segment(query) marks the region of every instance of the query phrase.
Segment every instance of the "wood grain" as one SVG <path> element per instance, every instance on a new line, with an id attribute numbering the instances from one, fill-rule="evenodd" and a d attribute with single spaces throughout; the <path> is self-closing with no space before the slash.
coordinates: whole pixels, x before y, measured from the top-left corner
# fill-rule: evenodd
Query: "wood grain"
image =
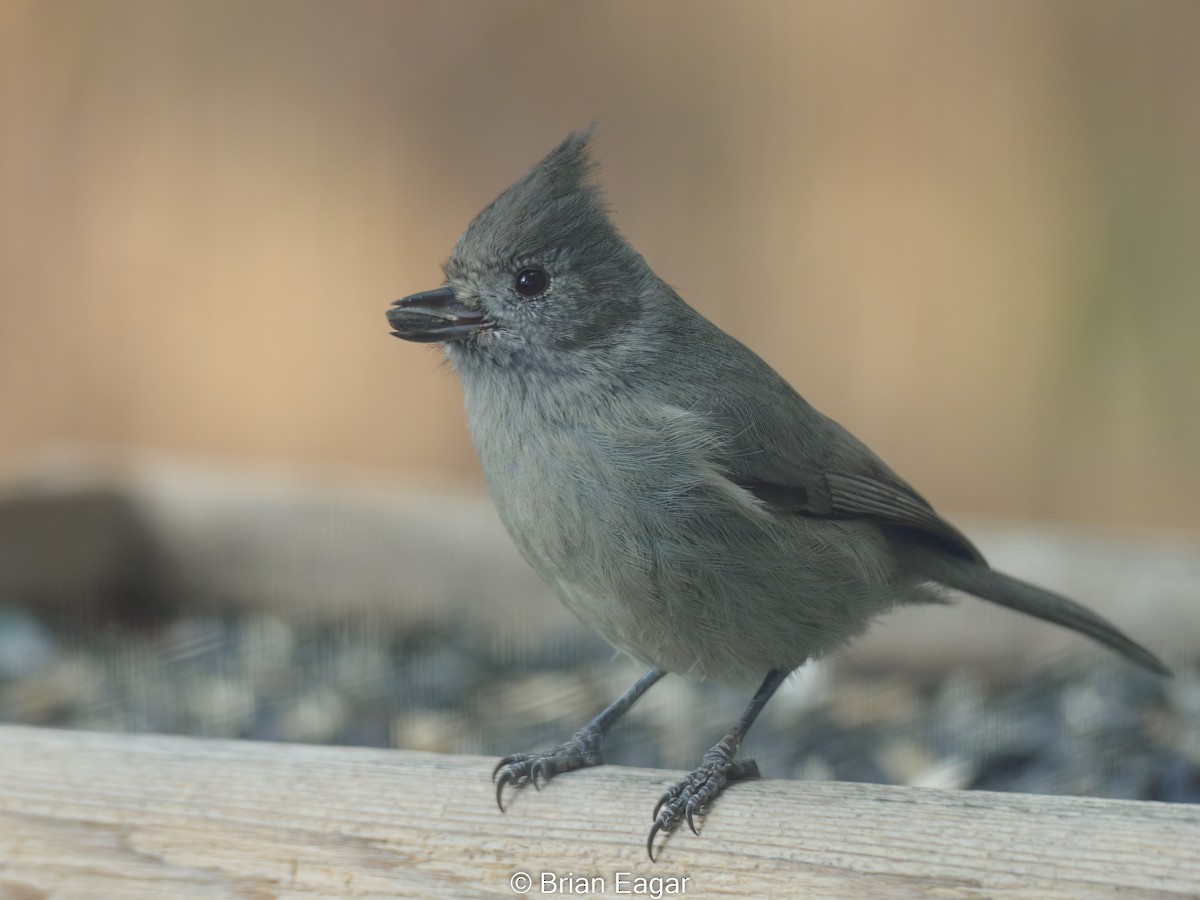
<path id="1" fill-rule="evenodd" d="M 605 767 L 558 778 L 539 793 L 526 789 L 512 797 L 507 815 L 497 811 L 489 778 L 492 759 L 396 751 L 86 733 L 0 726 L 0 896 L 7 898 L 66 897 L 513 897 L 510 877 L 524 871 L 535 878 L 529 896 L 541 896 L 540 873 L 602 879 L 605 895 L 617 894 L 617 873 L 687 879 L 685 897 L 996 897 L 1195 896 L 1200 893 L 1200 807 L 1157 803 L 767 780 L 732 787 L 703 824 L 699 839 L 685 831 L 665 841 L 656 864 L 647 861 L 643 847 L 654 802 L 677 773 Z"/>

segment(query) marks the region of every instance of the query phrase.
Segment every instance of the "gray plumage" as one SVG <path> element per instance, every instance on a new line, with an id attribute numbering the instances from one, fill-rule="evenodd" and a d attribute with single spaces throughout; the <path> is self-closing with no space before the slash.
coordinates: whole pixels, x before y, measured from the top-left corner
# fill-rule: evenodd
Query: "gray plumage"
<path id="1" fill-rule="evenodd" d="M 401 300 L 389 316 L 400 338 L 441 341 L 462 383 L 470 429 L 497 511 L 524 557 L 575 614 L 617 647 L 661 671 L 763 688 L 723 757 L 723 773 L 750 721 L 786 673 L 861 634 L 875 616 L 898 606 L 941 601 L 951 587 L 1079 631 L 1159 673 L 1167 672 L 1161 661 L 1077 603 L 991 570 L 976 548 L 854 436 L 812 407 L 757 355 L 696 312 L 657 276 L 611 224 L 594 181 L 586 133 L 573 134 L 478 215 L 460 238 L 444 268 L 447 287 Z M 607 728 L 608 720 L 552 752 L 505 760 L 501 785 L 593 763 L 585 745 Z M 713 772 L 699 770 L 655 826 L 669 828 L 697 804 L 681 805 Z"/>
<path id="2" fill-rule="evenodd" d="M 974 547 L 860 441 L 807 403 L 754 353 L 696 312 L 656 275 L 611 224 L 592 177 L 587 134 L 577 132 L 479 214 L 462 235 L 445 266 L 447 281 L 463 305 L 482 310 L 498 327 L 443 345 L 463 385 L 470 430 L 497 509 L 523 556 L 575 614 L 616 646 L 648 664 L 688 675 L 754 687 L 771 668 L 793 669 L 862 632 L 873 617 L 895 606 L 939 600 L 934 581 L 1076 628 L 1160 672 L 1162 665 L 1094 614 L 1038 589 L 992 572 Z M 512 287 L 513 274 L 528 265 L 544 267 L 551 288 L 537 300 L 525 300 Z"/>

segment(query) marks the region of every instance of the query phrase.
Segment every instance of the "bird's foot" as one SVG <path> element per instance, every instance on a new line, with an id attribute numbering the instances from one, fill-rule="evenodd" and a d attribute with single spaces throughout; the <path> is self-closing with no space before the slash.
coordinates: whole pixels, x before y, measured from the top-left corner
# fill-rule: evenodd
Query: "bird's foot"
<path id="1" fill-rule="evenodd" d="M 729 736 L 706 753 L 700 766 L 684 779 L 664 793 L 653 813 L 654 822 L 647 840 L 647 852 L 653 863 L 653 840 L 660 831 L 670 834 L 685 818 L 693 833 L 699 835 L 694 818 L 696 813 L 702 813 L 731 781 L 761 777 L 755 760 L 734 760 L 738 744 Z"/>
<path id="2" fill-rule="evenodd" d="M 496 795 L 497 803 L 503 813 L 502 792 L 509 783 L 515 787 L 531 784 L 540 790 L 539 779 L 545 783 L 558 774 L 603 764 L 602 747 L 605 732 L 589 726 L 579 731 L 570 739 L 549 750 L 527 754 L 519 754 L 507 756 L 500 760 L 493 771 L 493 781 L 497 784 Z"/>

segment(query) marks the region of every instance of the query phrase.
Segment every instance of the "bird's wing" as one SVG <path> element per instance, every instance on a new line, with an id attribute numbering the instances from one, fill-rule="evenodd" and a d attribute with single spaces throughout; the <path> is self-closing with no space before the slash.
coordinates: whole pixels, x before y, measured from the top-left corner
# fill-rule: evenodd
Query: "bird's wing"
<path id="1" fill-rule="evenodd" d="M 696 393 L 687 399 L 692 408 L 706 411 L 725 433 L 722 467 L 728 478 L 779 514 L 793 514 L 832 519 L 862 519 L 896 530 L 964 560 L 983 563 L 984 557 L 961 532 L 941 518 L 928 502 L 850 432 L 809 405 L 773 369 L 736 340 L 706 324 L 701 327 L 704 354 Z"/>
<path id="2" fill-rule="evenodd" d="M 940 517 L 922 497 L 902 482 L 881 480 L 870 475 L 824 472 L 793 479 L 786 483 L 760 479 L 746 473 L 731 474 L 731 480 L 777 512 L 833 519 L 866 519 L 916 532 L 956 556 L 975 562 L 984 562 L 984 557 L 962 533 Z"/>

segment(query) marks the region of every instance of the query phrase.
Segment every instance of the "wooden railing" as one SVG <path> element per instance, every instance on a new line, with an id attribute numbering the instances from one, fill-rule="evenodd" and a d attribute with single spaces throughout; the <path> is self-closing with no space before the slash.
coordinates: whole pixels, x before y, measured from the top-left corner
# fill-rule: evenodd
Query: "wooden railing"
<path id="1" fill-rule="evenodd" d="M 659 845 L 657 864 L 646 859 L 644 844 L 655 799 L 679 773 L 612 767 L 579 772 L 512 796 L 507 814 L 498 812 L 489 778 L 493 759 L 396 751 L 92 733 L 0 726 L 0 897 L 326 897 L 343 896 L 498 897 L 584 894 L 710 897 L 1060 897 L 1200 895 L 1200 807 L 1144 802 L 771 780 L 743 783 L 730 788 L 693 836 L 686 828 Z"/>

